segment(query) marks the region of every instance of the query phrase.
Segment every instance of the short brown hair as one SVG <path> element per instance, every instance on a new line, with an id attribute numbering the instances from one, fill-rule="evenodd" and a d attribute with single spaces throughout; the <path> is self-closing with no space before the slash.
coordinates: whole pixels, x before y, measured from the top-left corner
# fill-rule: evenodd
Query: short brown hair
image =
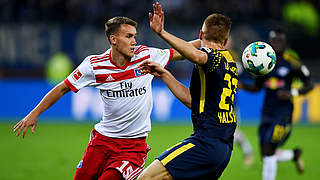
<path id="1" fill-rule="evenodd" d="M 108 39 L 110 42 L 109 36 L 110 38 L 110 35 L 117 33 L 120 28 L 120 25 L 123 24 L 128 24 L 134 26 L 136 28 L 138 24 L 138 23 L 131 19 L 127 17 L 116 17 L 109 19 L 105 24 L 105 32 Z"/>
<path id="2" fill-rule="evenodd" d="M 216 42 L 214 43 L 219 43 L 223 44 L 226 39 L 228 38 L 230 31 L 232 22 L 231 22 L 230 18 L 227 17 L 221 14 L 216 13 L 210 15 L 205 19 L 204 24 L 202 29 L 204 37 L 206 40 Z"/>

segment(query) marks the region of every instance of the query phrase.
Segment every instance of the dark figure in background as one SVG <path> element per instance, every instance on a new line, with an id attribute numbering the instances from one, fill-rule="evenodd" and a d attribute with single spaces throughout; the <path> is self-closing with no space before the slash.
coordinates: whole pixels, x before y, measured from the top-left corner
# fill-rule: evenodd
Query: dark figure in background
<path id="1" fill-rule="evenodd" d="M 274 70 L 265 76 L 257 77 L 253 84 L 247 85 L 240 82 L 240 88 L 250 91 L 255 92 L 265 88 L 266 92 L 263 106 L 261 122 L 259 128 L 259 136 L 260 148 L 263 161 L 263 173 L 262 171 L 263 180 L 273 180 L 276 178 L 277 166 L 277 162 L 293 160 L 299 173 L 304 173 L 304 164 L 301 158 L 301 149 L 280 150 L 278 149 L 288 138 L 291 132 L 292 126 L 293 100 L 293 96 L 301 94 L 305 94 L 313 88 L 313 84 L 310 79 L 310 73 L 306 66 L 301 62 L 297 54 L 292 50 L 287 48 L 287 44 L 286 35 L 283 30 L 280 29 L 270 30 L 269 37 L 269 42 L 276 52 L 277 58 L 277 62 Z M 293 89 L 291 85 L 295 78 L 299 78 L 303 83 L 303 87 L 300 89 Z"/>

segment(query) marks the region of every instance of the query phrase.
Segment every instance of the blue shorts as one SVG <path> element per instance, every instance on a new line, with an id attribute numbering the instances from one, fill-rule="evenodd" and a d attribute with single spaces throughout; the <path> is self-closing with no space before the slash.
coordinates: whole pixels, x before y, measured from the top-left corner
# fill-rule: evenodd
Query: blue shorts
<path id="1" fill-rule="evenodd" d="M 217 138 L 202 138 L 191 136 L 174 146 L 170 148 L 163 153 L 157 158 L 166 168 L 175 180 L 184 179 L 194 179 L 198 180 L 207 179 L 218 179 L 228 164 L 229 162 L 232 150 L 228 144 L 224 142 Z"/>
<path id="2" fill-rule="evenodd" d="M 267 145 L 267 144 L 271 145 L 276 148 L 284 144 L 290 135 L 291 133 L 292 128 L 292 124 L 283 122 L 284 123 L 279 122 L 275 122 L 273 123 L 262 123 L 259 128 L 259 137 L 260 145 Z"/>

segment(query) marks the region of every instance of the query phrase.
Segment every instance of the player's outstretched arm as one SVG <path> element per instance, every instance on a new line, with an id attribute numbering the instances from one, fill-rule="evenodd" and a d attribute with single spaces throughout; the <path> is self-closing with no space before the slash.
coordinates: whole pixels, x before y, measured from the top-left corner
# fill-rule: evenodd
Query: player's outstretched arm
<path id="1" fill-rule="evenodd" d="M 32 126 L 32 133 L 34 133 L 37 123 L 38 116 L 54 104 L 65 94 L 70 91 L 69 87 L 63 82 L 61 82 L 61 83 L 54 87 L 51 91 L 46 94 L 38 105 L 25 117 L 14 126 L 14 132 L 17 132 L 16 137 L 17 135 L 18 137 L 23 130 L 22 137 L 23 139 L 25 135 L 28 129 L 28 128 Z"/>
<path id="2" fill-rule="evenodd" d="M 181 55 L 178 51 L 174 49 L 173 54 L 172 61 L 176 61 L 186 59 L 185 57 Z M 200 48 L 201 46 L 201 44 L 200 39 L 196 39 L 196 40 L 189 41 L 190 45 L 191 44 L 196 48 Z"/>
<path id="3" fill-rule="evenodd" d="M 155 32 L 163 39 L 167 42 L 183 56 L 194 63 L 199 64 L 204 64 L 207 62 L 207 58 L 208 58 L 206 53 L 195 48 L 192 44 L 185 41 L 169 33 L 164 30 L 164 13 L 160 4 L 156 3 L 157 4 L 153 4 L 153 14 L 149 13 L 150 26 L 153 31 Z"/>
<path id="4" fill-rule="evenodd" d="M 164 68 L 159 64 L 151 61 L 145 61 L 140 65 L 141 69 L 141 72 L 144 73 L 149 73 L 153 75 L 161 78 L 168 87 L 173 94 L 186 106 L 190 109 L 191 109 L 191 95 L 189 89 L 174 78 L 174 77 L 169 71 Z"/>

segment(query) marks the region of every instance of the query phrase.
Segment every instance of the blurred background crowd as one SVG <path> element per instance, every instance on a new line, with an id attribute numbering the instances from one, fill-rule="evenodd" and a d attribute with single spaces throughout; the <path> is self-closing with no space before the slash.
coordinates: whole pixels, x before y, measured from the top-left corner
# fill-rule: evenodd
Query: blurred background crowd
<path id="1" fill-rule="evenodd" d="M 52 59 L 62 59 L 70 61 L 61 61 L 60 66 L 71 69 L 77 66 L 87 55 L 103 53 L 109 46 L 104 33 L 104 23 L 110 18 L 116 16 L 127 16 L 139 22 L 137 40 L 139 44 L 144 44 L 161 48 L 169 48 L 167 44 L 156 36 L 149 28 L 147 15 L 152 9 L 153 0 L 29 0 L 0 0 L 0 77 L 43 77 L 50 74 L 48 67 Z M 281 1 L 269 0 L 225 0 L 221 1 L 203 0 L 158 0 L 163 6 L 166 16 L 166 30 L 184 39 L 188 40 L 197 39 L 204 18 L 215 11 L 231 17 L 233 24 L 231 35 L 233 42 L 233 49 L 240 55 L 245 46 L 253 41 L 267 41 L 268 33 L 272 28 L 281 27 L 287 32 L 290 45 L 300 56 L 301 60 L 310 68 L 314 78 L 319 81 L 320 77 L 315 71 L 320 68 L 320 56 L 317 50 L 320 40 L 320 0 L 285 0 Z M 170 65 L 176 75 L 182 78 L 188 76 L 192 65 L 183 61 Z M 58 64 L 56 69 L 61 69 Z M 54 70 L 54 75 L 58 72 Z"/>

